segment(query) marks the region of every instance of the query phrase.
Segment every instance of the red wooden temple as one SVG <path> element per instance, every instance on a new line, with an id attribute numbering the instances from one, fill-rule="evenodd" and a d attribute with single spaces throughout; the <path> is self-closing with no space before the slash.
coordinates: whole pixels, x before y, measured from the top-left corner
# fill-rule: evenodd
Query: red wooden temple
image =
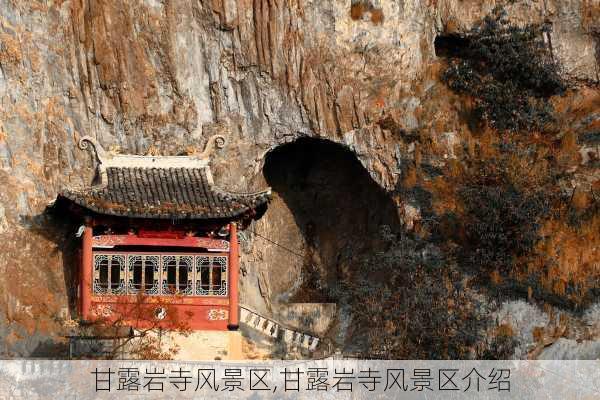
<path id="1" fill-rule="evenodd" d="M 265 213 L 270 195 L 270 189 L 256 193 L 231 193 L 219 188 L 214 184 L 209 165 L 209 157 L 215 145 L 221 147 L 226 143 L 221 135 L 211 138 L 204 152 L 196 156 L 142 156 L 109 154 L 91 137 L 83 137 L 78 145 L 83 149 L 93 146 L 98 164 L 95 182 L 91 187 L 64 190 L 58 195 L 57 203 L 65 207 L 80 220 L 81 254 L 78 301 L 80 316 L 85 321 L 122 319 L 134 326 L 166 326 L 179 320 L 186 327 L 197 330 L 216 330 L 237 329 L 239 320 L 238 302 L 239 256 L 237 232 Z"/>

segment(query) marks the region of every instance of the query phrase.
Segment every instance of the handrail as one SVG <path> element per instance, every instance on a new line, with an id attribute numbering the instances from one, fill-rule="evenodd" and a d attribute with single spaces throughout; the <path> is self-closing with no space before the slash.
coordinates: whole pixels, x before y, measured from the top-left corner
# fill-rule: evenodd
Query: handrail
<path id="1" fill-rule="evenodd" d="M 264 334 L 273 338 L 281 337 L 285 343 L 296 346 L 305 348 L 311 351 L 315 351 L 321 339 L 317 337 L 301 332 L 296 329 L 285 325 L 270 318 L 262 316 L 248 306 L 240 305 L 240 322 Z"/>

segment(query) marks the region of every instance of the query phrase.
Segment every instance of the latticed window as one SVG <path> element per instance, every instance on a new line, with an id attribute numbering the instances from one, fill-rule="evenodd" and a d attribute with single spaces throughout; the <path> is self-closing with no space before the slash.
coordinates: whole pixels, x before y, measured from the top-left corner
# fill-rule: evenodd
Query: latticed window
<path id="1" fill-rule="evenodd" d="M 203 256 L 197 257 L 196 264 L 196 294 L 201 295 L 227 295 L 227 257 L 213 257 Z"/>
<path id="2" fill-rule="evenodd" d="M 122 294 L 126 292 L 125 283 L 125 278 L 126 274 L 125 267 L 125 255 L 114 255 L 102 254 L 96 256 L 94 260 L 94 276 L 93 287 L 95 293 L 104 294 Z"/>
<path id="3" fill-rule="evenodd" d="M 123 254 L 112 254 L 96 252 L 94 256 L 94 294 L 101 295 L 128 294 L 132 295 L 142 293 L 149 295 L 217 296 L 227 296 L 227 256 L 213 255 L 163 254 L 164 255 L 135 253 Z"/>
<path id="4" fill-rule="evenodd" d="M 142 292 L 152 295 L 160 294 L 159 282 L 160 280 L 160 273 L 159 262 L 160 256 L 156 255 L 128 255 L 128 293 L 134 294 Z"/>
<path id="5" fill-rule="evenodd" d="M 163 274 L 162 283 L 163 294 L 176 294 L 191 295 L 194 293 L 193 288 L 193 274 L 194 256 L 168 255 L 167 256 L 162 256 L 163 263 L 162 261 Z"/>

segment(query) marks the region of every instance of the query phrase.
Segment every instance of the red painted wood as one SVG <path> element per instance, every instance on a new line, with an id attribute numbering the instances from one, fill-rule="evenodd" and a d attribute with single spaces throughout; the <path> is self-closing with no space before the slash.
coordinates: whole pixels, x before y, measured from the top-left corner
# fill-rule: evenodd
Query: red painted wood
<path id="1" fill-rule="evenodd" d="M 111 227 L 117 232 L 121 233 L 120 228 L 124 232 L 131 228 L 138 229 L 142 229 L 148 231 L 182 231 L 184 232 L 201 230 L 206 232 L 211 231 L 217 231 L 223 227 L 223 222 L 207 221 L 200 222 L 192 220 L 180 220 L 176 222 L 169 220 L 164 220 L 137 218 L 126 218 L 114 216 L 100 215 L 94 215 L 94 226 Z M 80 206 L 75 206 L 80 209 Z M 80 210 L 80 215 L 82 210 Z"/>
<path id="2" fill-rule="evenodd" d="M 233 226 L 233 235 L 236 246 L 232 254 L 229 241 L 220 239 L 186 236 L 179 238 L 151 237 L 142 237 L 133 234 L 92 236 L 91 228 L 86 228 L 84 240 L 83 252 L 85 261 L 82 266 L 89 265 L 84 269 L 89 274 L 81 280 L 87 280 L 86 291 L 82 290 L 82 309 L 85 313 L 85 319 L 127 325 L 137 328 L 159 327 L 174 330 L 225 330 L 238 325 L 238 287 L 237 283 L 239 272 L 237 235 Z M 228 296 L 153 296 L 115 295 L 101 296 L 93 295 L 91 286 L 93 254 L 113 253 L 131 253 L 125 249 L 116 250 L 101 250 L 115 246 L 148 246 L 148 251 L 157 250 L 151 247 L 189 247 L 216 250 L 210 255 L 235 255 L 235 263 L 228 265 L 235 268 L 234 273 L 229 272 L 229 283 L 234 278 L 234 283 L 229 285 Z M 165 308 L 168 317 L 163 320 L 157 320 L 154 315 L 159 307 Z M 232 300 L 236 304 L 230 306 Z M 233 309 L 234 316 L 230 315 Z"/>
<path id="3" fill-rule="evenodd" d="M 227 251 L 229 248 L 229 244 L 226 240 L 203 237 L 186 236 L 178 239 L 170 238 L 140 237 L 136 235 L 102 235 L 93 237 L 93 247 L 98 248 L 110 248 L 116 246 L 141 246 L 174 247 L 193 247 Z"/>
<path id="4" fill-rule="evenodd" d="M 187 252 L 174 252 L 170 251 L 166 252 L 150 248 L 145 251 L 133 251 L 126 249 L 115 250 L 113 249 L 94 249 L 92 254 L 119 254 L 142 255 L 177 255 L 206 256 L 229 256 L 230 252 L 217 251 L 193 253 Z"/>
<path id="5" fill-rule="evenodd" d="M 210 306 L 229 306 L 229 298 L 218 296 L 180 296 L 174 295 L 172 296 L 145 296 L 142 302 L 149 304 L 169 304 L 174 306 L 181 305 Z M 137 295 L 104 295 L 100 296 L 96 295 L 92 295 L 90 300 L 94 303 L 102 303 L 109 304 L 113 303 L 128 304 L 139 303 Z"/>
<path id="6" fill-rule="evenodd" d="M 165 230 L 152 230 L 148 229 L 140 228 L 137 235 L 141 238 L 158 238 L 181 239 L 187 236 L 185 231 Z"/>
<path id="7" fill-rule="evenodd" d="M 80 269 L 80 297 L 81 317 L 84 321 L 89 320 L 91 307 L 92 281 L 92 272 L 93 268 L 92 255 L 92 228 L 89 226 L 85 226 L 82 238 L 82 255 Z"/>
<path id="8" fill-rule="evenodd" d="M 93 296 L 91 310 L 92 318 L 109 324 L 114 323 L 131 326 L 140 329 L 158 327 L 171 330 L 228 330 L 228 299 L 216 297 L 153 296 Z M 155 317 L 158 308 L 162 308 L 166 311 L 164 319 L 160 320 Z"/>
<path id="9" fill-rule="evenodd" d="M 239 294 L 238 290 L 239 270 L 239 248 L 237 236 L 237 228 L 235 223 L 230 223 L 229 227 L 230 231 L 230 245 L 229 268 L 228 267 L 229 275 L 229 296 L 230 300 L 229 315 L 229 323 L 228 328 L 232 330 L 237 330 L 239 326 Z"/>

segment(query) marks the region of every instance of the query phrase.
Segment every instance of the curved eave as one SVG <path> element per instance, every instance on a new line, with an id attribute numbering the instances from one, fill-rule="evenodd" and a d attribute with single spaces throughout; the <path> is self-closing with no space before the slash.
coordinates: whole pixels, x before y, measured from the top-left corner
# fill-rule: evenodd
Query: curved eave
<path id="1" fill-rule="evenodd" d="M 181 220 L 187 219 L 194 220 L 237 219 L 252 215 L 257 219 L 264 214 L 271 195 L 271 188 L 255 193 L 231 193 L 213 187 L 217 193 L 220 193 L 227 200 L 242 204 L 242 207 L 232 208 L 226 208 L 220 207 L 216 210 L 201 211 L 197 209 L 186 211 L 181 210 L 182 206 L 176 204 L 169 206 L 172 210 L 166 211 L 160 210 L 152 206 L 148 207 L 146 212 L 141 212 L 131 207 L 115 203 L 114 207 L 104 207 L 96 203 L 85 198 L 98 189 L 92 188 L 86 191 L 75 191 L 67 190 L 61 191 L 58 195 L 58 199 L 62 198 L 85 209 L 97 214 L 130 218 L 161 219 L 168 220 L 168 219 Z"/>

